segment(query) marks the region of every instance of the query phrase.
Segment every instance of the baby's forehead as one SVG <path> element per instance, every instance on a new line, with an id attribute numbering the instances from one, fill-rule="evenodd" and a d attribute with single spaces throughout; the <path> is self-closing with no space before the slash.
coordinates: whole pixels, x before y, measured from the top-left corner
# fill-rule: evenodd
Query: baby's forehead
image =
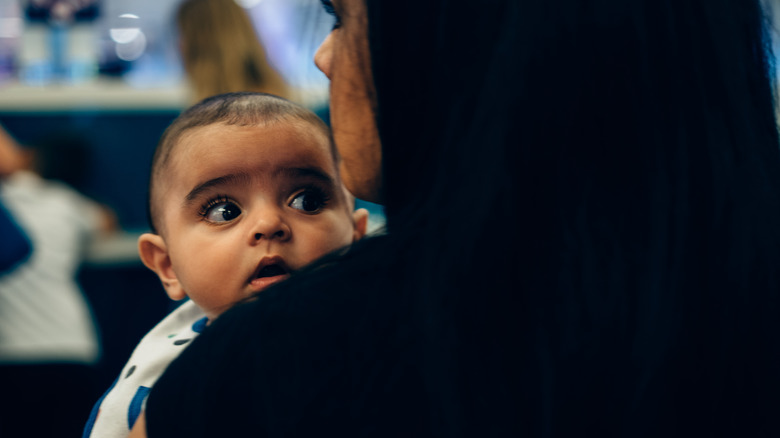
<path id="1" fill-rule="evenodd" d="M 173 146 L 174 149 L 181 144 L 185 143 L 195 137 L 206 134 L 217 135 L 230 132 L 246 132 L 250 138 L 255 135 L 262 136 L 268 133 L 283 129 L 287 132 L 292 132 L 296 133 L 300 136 L 309 138 L 318 145 L 325 143 L 330 150 L 332 145 L 332 141 L 329 130 L 308 121 L 289 117 L 281 117 L 271 120 L 265 120 L 249 124 L 237 124 L 220 121 L 192 127 L 183 130 Z"/>
<path id="2" fill-rule="evenodd" d="M 282 160 L 285 156 L 288 161 L 316 162 L 329 172 L 338 173 L 338 155 L 334 150 L 330 135 L 307 122 L 293 121 L 281 123 L 242 125 L 233 125 L 222 123 L 217 123 L 190 128 L 183 132 L 171 147 L 164 165 L 160 167 L 159 176 L 169 174 L 176 170 L 185 170 L 194 164 L 202 164 L 210 162 L 219 163 L 224 157 L 246 156 L 254 156 L 259 152 L 270 160 Z"/>
<path id="3" fill-rule="evenodd" d="M 189 178 L 192 168 L 218 167 L 222 161 L 239 162 L 247 155 L 256 156 L 255 151 L 260 151 L 271 160 L 278 162 L 286 158 L 288 166 L 305 166 L 314 162 L 335 180 L 339 180 L 337 156 L 333 149 L 332 141 L 327 128 L 323 128 L 305 120 L 287 118 L 250 124 L 231 124 L 220 121 L 188 128 L 182 131 L 171 143 L 167 156 L 157 169 L 154 177 L 157 183 L 152 185 L 159 188 Z M 156 193 L 155 197 L 163 193 Z"/>

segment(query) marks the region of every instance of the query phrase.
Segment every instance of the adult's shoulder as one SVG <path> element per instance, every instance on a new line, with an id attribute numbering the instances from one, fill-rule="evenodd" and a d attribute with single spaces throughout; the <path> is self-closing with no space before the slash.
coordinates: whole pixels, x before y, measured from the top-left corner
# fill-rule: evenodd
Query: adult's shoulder
<path id="1" fill-rule="evenodd" d="M 235 309 L 237 314 L 245 314 L 247 318 L 260 323 L 256 316 L 263 314 L 265 321 L 283 319 L 279 323 L 286 325 L 309 326 L 322 319 L 330 321 L 328 326 L 337 329 L 340 324 L 331 319 L 338 314 L 347 319 L 355 312 L 372 308 L 385 301 L 397 301 L 398 295 L 394 293 L 397 277 L 392 275 L 392 264 L 388 263 L 387 252 L 390 241 L 382 236 L 360 242 L 347 252 L 326 257 L 305 270 L 273 288 L 261 293 L 250 302 Z M 382 309 L 390 310 L 385 304 Z M 236 319 L 243 318 L 237 315 Z"/>

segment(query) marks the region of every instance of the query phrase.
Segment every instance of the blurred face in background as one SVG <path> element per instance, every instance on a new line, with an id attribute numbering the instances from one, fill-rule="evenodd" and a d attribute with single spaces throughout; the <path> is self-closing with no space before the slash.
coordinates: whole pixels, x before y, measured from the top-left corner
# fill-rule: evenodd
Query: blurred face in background
<path id="1" fill-rule="evenodd" d="M 382 175 L 381 164 L 381 147 L 375 117 L 375 92 L 371 70 L 370 56 L 367 35 L 368 25 L 366 4 L 362 0 L 322 0 L 325 9 L 335 17 L 336 24 L 315 55 L 315 64 L 330 80 L 330 98 L 331 120 L 334 140 L 342 158 L 340 172 L 345 185 L 358 198 L 373 202 L 381 202 Z"/>

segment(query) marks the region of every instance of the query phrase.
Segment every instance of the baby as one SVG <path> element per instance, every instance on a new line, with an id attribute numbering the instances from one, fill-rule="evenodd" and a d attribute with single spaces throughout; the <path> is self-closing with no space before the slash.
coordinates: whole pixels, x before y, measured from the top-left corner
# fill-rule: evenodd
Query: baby
<path id="1" fill-rule="evenodd" d="M 148 392 L 164 369 L 208 323 L 234 304 L 281 281 L 321 256 L 347 246 L 365 234 L 369 212 L 363 209 L 353 211 L 353 200 L 341 183 L 338 174 L 338 158 L 326 125 L 310 111 L 281 98 L 261 93 L 228 93 L 205 99 L 180 115 L 163 134 L 153 158 L 149 194 L 149 213 L 152 231 L 139 237 L 139 251 L 143 263 L 158 275 L 169 297 L 175 300 L 190 298 L 151 330 L 138 345 L 117 380 L 95 406 L 86 427 L 84 437 L 126 437 L 141 412 Z"/>

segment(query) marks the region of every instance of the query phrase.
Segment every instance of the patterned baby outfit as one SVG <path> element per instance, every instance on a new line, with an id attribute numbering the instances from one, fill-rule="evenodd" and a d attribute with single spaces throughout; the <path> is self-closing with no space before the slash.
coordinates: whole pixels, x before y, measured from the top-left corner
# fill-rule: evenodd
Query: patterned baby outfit
<path id="1" fill-rule="evenodd" d="M 85 428 L 83 438 L 94 437 L 106 438 L 127 437 L 139 414 L 143 411 L 147 395 L 156 381 L 167 367 L 180 353 L 206 326 L 207 319 L 203 311 L 191 301 L 187 301 L 168 315 L 147 334 L 136 347 L 129 360 L 113 384 L 95 405 Z"/>

